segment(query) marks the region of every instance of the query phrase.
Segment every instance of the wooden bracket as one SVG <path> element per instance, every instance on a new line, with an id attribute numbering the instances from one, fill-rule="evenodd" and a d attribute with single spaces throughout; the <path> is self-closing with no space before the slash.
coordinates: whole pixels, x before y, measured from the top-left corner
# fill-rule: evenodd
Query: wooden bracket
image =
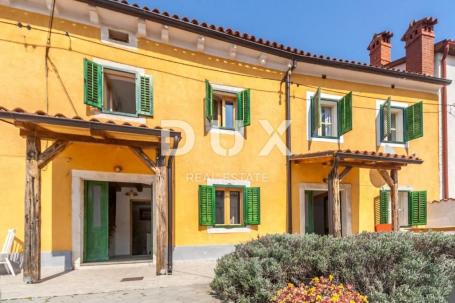
<path id="1" fill-rule="evenodd" d="M 136 147 L 131 147 L 130 145 L 130 150 L 150 169 L 153 173 L 158 174 L 159 172 L 159 170 L 156 163 L 143 151 L 143 149 Z"/>
<path id="2" fill-rule="evenodd" d="M 340 181 L 351 171 L 352 167 L 350 166 L 346 166 L 343 171 L 339 174 L 339 177 Z"/>
<path id="3" fill-rule="evenodd" d="M 68 141 L 57 140 L 49 147 L 43 152 L 39 155 L 38 162 L 38 167 L 41 169 L 61 152 L 69 145 Z"/>
<path id="4" fill-rule="evenodd" d="M 391 177 L 386 170 L 380 169 L 377 170 L 389 187 L 392 188 L 394 182 L 393 181 Z"/>

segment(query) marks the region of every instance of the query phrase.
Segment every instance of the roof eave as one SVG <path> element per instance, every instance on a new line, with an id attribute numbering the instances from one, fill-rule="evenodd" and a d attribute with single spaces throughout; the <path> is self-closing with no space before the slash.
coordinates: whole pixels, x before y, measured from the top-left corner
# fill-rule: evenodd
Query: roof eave
<path id="1" fill-rule="evenodd" d="M 323 58 L 306 56 L 259 43 L 238 37 L 209 28 L 187 22 L 167 16 L 162 15 L 151 11 L 147 11 L 142 8 L 133 6 L 110 0 L 75 0 L 85 3 L 102 7 L 108 9 L 146 19 L 184 30 L 225 41 L 280 57 L 301 62 L 312 63 L 320 65 L 349 69 L 356 71 L 374 73 L 392 77 L 420 81 L 440 85 L 446 85 L 451 83 L 451 80 L 417 74 L 410 74 L 395 70 L 390 70 L 373 66 L 356 64 L 344 61 L 329 60 Z"/>

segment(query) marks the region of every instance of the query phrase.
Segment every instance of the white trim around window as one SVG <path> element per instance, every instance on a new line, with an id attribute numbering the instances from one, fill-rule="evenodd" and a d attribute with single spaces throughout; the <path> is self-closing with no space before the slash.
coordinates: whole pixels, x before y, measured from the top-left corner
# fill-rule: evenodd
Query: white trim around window
<path id="1" fill-rule="evenodd" d="M 407 148 L 408 146 L 408 142 L 399 143 L 395 143 L 381 142 L 381 114 L 380 110 L 381 106 L 382 105 L 387 101 L 385 100 L 377 99 L 376 102 L 376 145 L 387 149 L 388 147 L 391 148 L 396 147 Z M 391 106 L 404 109 L 408 107 L 408 104 L 403 102 L 391 101 Z M 402 132 L 403 132 L 403 136 L 405 136 L 405 131 L 404 122 Z M 403 121 L 404 119 L 404 111 L 403 113 Z"/>
<path id="2" fill-rule="evenodd" d="M 208 227 L 207 229 L 207 233 L 210 234 L 219 234 L 240 233 L 247 233 L 251 232 L 251 228 L 248 226 L 243 226 L 241 227 Z M 207 185 L 220 185 L 233 186 L 231 185 L 249 187 L 251 186 L 251 182 L 247 180 L 235 180 L 225 179 L 207 178 Z"/>
<path id="3" fill-rule="evenodd" d="M 130 32 L 123 30 L 119 30 L 119 29 L 106 26 L 102 26 L 101 29 L 101 41 L 106 44 L 112 45 L 129 49 L 137 49 L 137 38 L 135 33 Z M 109 38 L 109 30 L 112 30 L 126 34 L 128 34 L 128 38 L 129 42 L 127 43 L 115 40 Z"/>
<path id="4" fill-rule="evenodd" d="M 306 99 L 306 109 L 307 137 L 307 141 L 323 142 L 340 143 L 344 143 L 344 137 L 343 135 L 338 138 L 324 138 L 312 137 L 311 130 L 311 98 L 314 96 L 315 92 L 307 92 Z M 339 101 L 343 96 L 321 93 L 321 99 L 328 99 L 335 100 Z M 335 121 L 339 121 L 337 116 L 336 117 Z M 337 111 L 336 115 L 338 115 Z"/>

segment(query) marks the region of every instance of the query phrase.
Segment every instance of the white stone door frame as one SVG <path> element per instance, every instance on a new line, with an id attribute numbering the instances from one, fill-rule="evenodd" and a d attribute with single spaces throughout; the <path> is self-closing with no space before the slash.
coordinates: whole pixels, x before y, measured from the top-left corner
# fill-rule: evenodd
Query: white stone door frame
<path id="1" fill-rule="evenodd" d="M 93 181 L 120 182 L 133 183 L 148 184 L 152 184 L 152 214 L 153 222 L 152 222 L 153 246 L 154 250 L 156 246 L 156 230 L 155 226 L 156 192 L 155 188 L 156 184 L 154 175 L 140 174 L 124 173 L 83 170 L 72 170 L 71 173 L 72 178 L 71 189 L 72 211 L 71 219 L 72 221 L 72 261 L 74 268 L 79 268 L 82 262 L 83 251 L 84 247 L 84 181 L 88 180 Z"/>
<path id="2" fill-rule="evenodd" d="M 341 200 L 341 212 L 342 216 L 341 220 L 342 224 L 342 235 L 344 236 L 352 234 L 352 195 L 351 184 L 340 184 Z M 298 185 L 299 189 L 300 213 L 300 233 L 305 235 L 305 191 L 328 191 L 328 185 L 325 183 L 301 183 Z"/>

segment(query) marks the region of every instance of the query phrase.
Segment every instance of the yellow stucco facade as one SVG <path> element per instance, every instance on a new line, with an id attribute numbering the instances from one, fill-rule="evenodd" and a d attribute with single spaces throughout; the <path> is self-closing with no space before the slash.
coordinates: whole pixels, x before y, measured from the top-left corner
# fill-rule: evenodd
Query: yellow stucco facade
<path id="1" fill-rule="evenodd" d="M 140 68 L 153 77 L 154 117 L 145 119 L 149 127 L 159 126 L 161 120 L 182 120 L 192 126 L 195 136 L 195 145 L 187 154 L 177 157 L 175 163 L 175 195 L 174 246 L 179 247 L 191 246 L 230 245 L 249 240 L 261 235 L 286 232 L 286 157 L 275 147 L 267 157 L 258 155 L 270 137 L 258 120 L 267 120 L 275 130 L 285 118 L 284 89 L 280 82 L 284 74 L 278 71 L 209 55 L 139 38 L 137 49 L 122 48 L 100 42 L 99 28 L 56 18 L 49 53 L 47 77 L 45 60 L 48 16 L 0 6 L 0 89 L 1 95 L 0 106 L 10 109 L 19 107 L 29 112 L 43 110 L 51 114 L 61 113 L 68 117 L 79 116 L 85 119 L 92 118 L 90 108 L 83 103 L 83 60 L 96 58 Z M 410 142 L 407 147 L 398 147 L 394 150 L 400 154 L 416 154 L 424 160 L 424 164 L 405 167 L 399 173 L 399 183 L 417 190 L 427 190 L 429 200 L 439 199 L 438 154 L 438 95 L 432 94 L 294 74 L 291 86 L 292 152 L 296 154 L 317 151 L 341 149 L 383 151 L 376 143 L 376 100 L 385 100 L 390 95 L 394 101 L 407 103 L 424 102 L 424 137 Z M 71 171 L 76 170 L 114 172 L 114 166 L 122 166 L 122 173 L 149 174 L 148 170 L 127 147 L 74 143 L 44 168 L 42 184 L 42 252 L 71 251 L 72 242 Z M 207 177 L 226 179 L 248 179 L 252 186 L 261 187 L 261 223 L 242 233 L 209 233 L 198 221 L 198 185 L 206 183 Z M 251 125 L 247 127 L 244 148 L 235 156 L 220 156 L 211 149 L 211 134 L 205 133 L 203 104 L 205 95 L 204 83 L 206 79 L 218 84 L 251 89 Z M 17 228 L 17 242 L 23 241 L 24 209 L 24 195 L 25 141 L 13 125 L 0 123 L 1 138 L 0 147 L 0 241 L 8 228 Z M 329 94 L 342 96 L 350 91 L 354 92 L 353 105 L 353 130 L 344 135 L 343 143 L 309 141 L 307 137 L 307 92 L 314 92 L 317 86 Z M 353 169 L 342 183 L 351 184 L 352 208 L 352 229 L 354 233 L 374 230 L 374 211 L 373 201 L 380 191 L 370 182 L 370 171 L 366 169 Z M 292 191 L 293 203 L 293 232 L 300 231 L 300 202 L 298 186 L 302 183 L 322 183 L 328 172 L 328 168 L 315 165 L 293 165 Z M 232 147 L 234 137 L 230 134 L 221 134 L 221 146 Z M 31 30 L 14 26 L 18 21 L 32 26 Z M 122 123 L 122 117 L 110 117 Z M 184 132 L 181 145 L 186 144 Z M 43 148 L 51 143 L 43 141 Z"/>

